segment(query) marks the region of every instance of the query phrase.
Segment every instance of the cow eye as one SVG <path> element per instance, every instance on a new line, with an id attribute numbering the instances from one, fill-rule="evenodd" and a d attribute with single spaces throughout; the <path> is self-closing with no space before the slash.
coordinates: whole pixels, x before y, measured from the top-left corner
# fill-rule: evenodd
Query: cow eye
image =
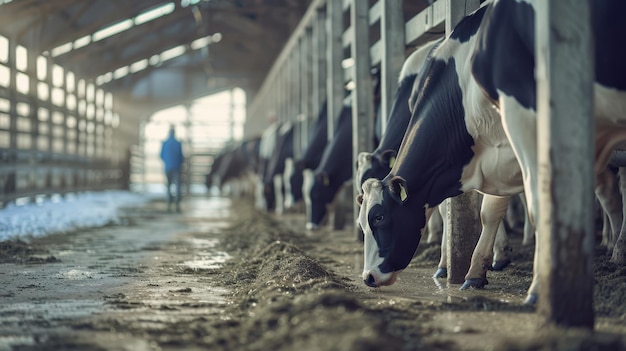
<path id="1" fill-rule="evenodd" d="M 380 214 L 375 217 L 375 223 L 377 224 L 381 223 L 384 219 L 384 215 Z"/>

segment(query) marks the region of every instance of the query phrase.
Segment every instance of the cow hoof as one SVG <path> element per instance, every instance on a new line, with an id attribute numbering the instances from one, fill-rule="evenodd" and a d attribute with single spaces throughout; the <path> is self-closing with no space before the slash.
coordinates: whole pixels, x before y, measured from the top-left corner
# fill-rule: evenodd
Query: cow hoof
<path id="1" fill-rule="evenodd" d="M 461 290 L 466 290 L 470 288 L 481 289 L 479 288 L 484 288 L 484 286 L 488 284 L 487 280 L 483 278 L 469 278 L 471 279 L 466 279 L 462 286 L 458 289 Z"/>
<path id="2" fill-rule="evenodd" d="M 433 278 L 446 278 L 447 276 L 447 268 L 438 268 L 434 275 L 433 274 Z"/>
<path id="3" fill-rule="evenodd" d="M 495 261 L 492 267 L 492 270 L 495 271 L 501 271 L 505 269 L 511 262 L 511 260 L 509 259 L 504 259 L 506 260 Z"/>
<path id="4" fill-rule="evenodd" d="M 525 300 L 524 303 L 524 305 L 532 306 L 536 305 L 538 297 L 537 294 L 529 294 Z"/>

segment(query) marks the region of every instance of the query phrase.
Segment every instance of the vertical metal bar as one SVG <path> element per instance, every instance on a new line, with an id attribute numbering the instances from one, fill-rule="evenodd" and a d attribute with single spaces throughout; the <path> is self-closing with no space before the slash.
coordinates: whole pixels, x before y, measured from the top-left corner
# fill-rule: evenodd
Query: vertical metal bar
<path id="1" fill-rule="evenodd" d="M 300 78 L 301 82 L 300 126 L 298 136 L 298 141 L 295 145 L 294 155 L 296 159 L 300 157 L 308 144 L 309 127 L 309 123 L 311 116 L 311 101 L 312 61 L 311 53 L 312 35 L 313 31 L 312 27 L 307 27 L 301 40 Z"/>
<path id="2" fill-rule="evenodd" d="M 388 116 L 398 85 L 398 77 L 404 61 L 405 55 L 405 26 L 404 22 L 402 0 L 380 0 L 382 4 L 381 29 L 382 54 L 381 69 L 381 115 L 378 117 L 381 118 L 382 132 L 386 131 Z"/>
<path id="3" fill-rule="evenodd" d="M 374 150 L 373 139 L 374 132 L 373 89 L 371 75 L 371 67 L 369 33 L 369 3 L 359 0 L 352 0 L 350 14 L 353 36 L 351 46 L 351 56 L 354 61 L 352 68 L 352 78 L 355 84 L 355 88 L 352 92 L 352 118 L 353 138 L 352 159 L 356 161 L 358 153 L 368 151 Z M 359 207 L 353 201 L 353 215 L 355 219 L 358 215 Z M 356 171 L 355 162 L 352 162 L 353 173 L 353 180 L 356 179 Z M 354 230 L 358 239 L 361 236 L 359 227 L 355 226 Z M 358 195 L 357 187 L 353 187 L 353 198 Z"/>
<path id="4" fill-rule="evenodd" d="M 538 232 L 540 284 L 539 313 L 550 323 L 560 325 L 593 328 L 594 314 L 592 305 L 593 291 L 592 265 L 593 261 L 593 190 L 594 180 L 593 165 L 594 153 L 593 86 L 594 72 L 590 15 L 590 1 L 586 0 L 536 2 L 537 104 L 539 211 Z"/>
<path id="5" fill-rule="evenodd" d="M 343 57 L 342 32 L 343 32 L 343 11 L 341 1 L 331 1 L 327 1 L 327 54 L 326 58 L 327 62 L 327 95 L 328 127 L 328 141 L 332 140 L 334 133 L 334 128 L 343 104 L 344 92 L 344 86 L 343 70 L 341 64 Z"/>
<path id="6" fill-rule="evenodd" d="M 327 58 L 326 39 L 326 9 L 324 7 L 318 9 L 316 13 L 316 18 L 314 22 L 313 33 L 312 58 L 313 62 L 312 69 L 312 115 L 315 119 L 319 114 L 324 102 L 328 98 L 326 93 L 327 89 L 326 81 L 327 67 L 326 62 Z"/>

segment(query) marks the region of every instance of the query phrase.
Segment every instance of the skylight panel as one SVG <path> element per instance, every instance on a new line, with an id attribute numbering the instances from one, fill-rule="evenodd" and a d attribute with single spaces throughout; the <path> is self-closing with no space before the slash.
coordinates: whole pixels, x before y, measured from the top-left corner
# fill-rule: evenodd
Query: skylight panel
<path id="1" fill-rule="evenodd" d="M 96 79 L 96 83 L 97 85 L 101 85 L 105 84 L 109 82 L 113 79 L 113 73 L 111 72 L 109 72 L 105 74 L 97 77 Z"/>
<path id="2" fill-rule="evenodd" d="M 197 39 L 192 42 L 191 42 L 190 46 L 192 50 L 196 50 L 206 46 L 210 43 L 211 43 L 211 39 L 209 35 L 208 37 L 205 37 Z"/>
<path id="3" fill-rule="evenodd" d="M 68 43 L 61 45 L 51 50 L 51 55 L 54 57 L 56 57 L 66 53 L 72 50 L 73 44 L 72 42 L 68 42 Z"/>
<path id="4" fill-rule="evenodd" d="M 112 25 L 93 33 L 92 37 L 92 41 L 95 42 L 106 38 L 124 31 L 130 29 L 133 25 L 133 19 L 128 19 L 123 21 L 122 21 Z"/>
<path id="5" fill-rule="evenodd" d="M 130 73 L 135 73 L 144 69 L 148 67 L 149 64 L 148 59 L 144 59 L 139 61 L 138 61 L 130 65 Z"/>
<path id="6" fill-rule="evenodd" d="M 85 46 L 91 43 L 91 35 L 87 35 L 75 40 L 73 44 L 73 49 L 77 49 Z"/>
<path id="7" fill-rule="evenodd" d="M 176 5 L 172 2 L 165 4 L 144 12 L 135 17 L 134 21 L 135 25 L 139 25 L 166 15 L 174 11 Z"/>
<path id="8" fill-rule="evenodd" d="M 98 41 L 131 29 L 133 26 L 143 24 L 169 14 L 173 12 L 176 7 L 174 2 L 170 2 L 146 11 L 133 18 L 129 18 L 120 22 L 114 24 L 90 34 L 77 39 L 73 42 L 65 43 L 51 50 L 51 55 L 55 57 L 62 55 L 74 49 L 80 48 L 90 44 L 90 43 Z M 0 0 L 1 5 L 3 0 Z"/>
<path id="9" fill-rule="evenodd" d="M 181 45 L 165 51 L 161 53 L 160 57 L 162 62 L 165 61 L 169 60 L 182 55 L 184 54 L 186 50 L 184 45 Z"/>
<path id="10" fill-rule="evenodd" d="M 113 79 L 117 79 L 121 78 L 125 76 L 129 73 L 129 68 L 128 66 L 124 66 L 115 70 L 113 74 Z"/>

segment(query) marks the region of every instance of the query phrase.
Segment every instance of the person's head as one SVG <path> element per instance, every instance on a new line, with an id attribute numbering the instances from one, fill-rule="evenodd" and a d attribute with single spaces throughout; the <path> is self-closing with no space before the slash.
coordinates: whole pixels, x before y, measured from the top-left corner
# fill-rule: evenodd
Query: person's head
<path id="1" fill-rule="evenodd" d="M 173 137 L 175 137 L 175 127 L 174 125 L 170 125 L 170 130 L 169 128 L 168 136 Z"/>

